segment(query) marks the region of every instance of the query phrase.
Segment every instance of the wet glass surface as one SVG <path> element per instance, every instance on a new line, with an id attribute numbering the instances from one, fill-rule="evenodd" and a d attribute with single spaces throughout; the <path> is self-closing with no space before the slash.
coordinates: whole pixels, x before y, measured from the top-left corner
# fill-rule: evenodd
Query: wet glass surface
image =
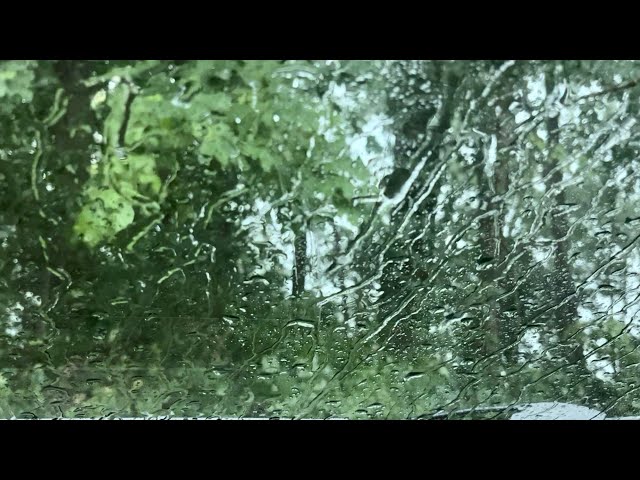
<path id="1" fill-rule="evenodd" d="M 640 311 L 640 126 L 638 122 L 640 63 L 629 61 L 1 61 L 0 66 L 0 418 L 244 417 L 385 419 L 506 418 L 614 418 L 640 415 Z"/>

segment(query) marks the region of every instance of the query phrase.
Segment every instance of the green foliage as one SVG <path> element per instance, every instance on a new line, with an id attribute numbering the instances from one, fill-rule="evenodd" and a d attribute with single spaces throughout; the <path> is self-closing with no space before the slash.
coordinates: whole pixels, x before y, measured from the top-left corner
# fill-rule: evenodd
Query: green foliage
<path id="1" fill-rule="evenodd" d="M 30 102 L 33 97 L 32 84 L 35 78 L 34 69 L 36 62 L 28 61 L 2 61 L 0 64 L 0 99 L 4 99 L 3 102 L 9 101 Z"/>
<path id="2" fill-rule="evenodd" d="M 123 211 L 119 212 L 109 203 L 107 211 L 98 212 L 99 221 L 87 221 L 88 214 L 102 207 L 90 189 L 75 229 L 92 246 L 109 239 L 132 222 L 130 210 L 133 206 L 141 207 L 146 216 L 159 210 L 157 198 L 162 181 L 150 153 L 166 157 L 169 151 L 184 152 L 197 144 L 198 164 L 215 171 L 210 161 L 215 161 L 219 168 L 241 172 L 248 182 L 258 182 L 251 165 L 256 165 L 264 172 L 255 188 L 267 195 L 274 191 L 295 192 L 300 210 L 312 212 L 328 204 L 339 208 L 335 213 L 349 215 L 356 223 L 360 213 L 350 205 L 354 196 L 372 194 L 375 190 L 368 171 L 360 159 L 350 159 L 345 138 L 353 132 L 329 100 L 317 97 L 311 90 L 312 83 L 319 83 L 318 79 L 310 80 L 307 88 L 293 88 L 298 79 L 291 80 L 278 73 L 283 67 L 281 62 L 239 62 L 191 62 L 179 68 L 170 76 L 162 75 L 163 88 L 159 79 L 148 89 L 157 93 L 146 94 L 146 87 L 135 93 L 129 83 L 113 75 L 108 92 L 102 89 L 92 98 L 92 107 L 108 113 L 104 121 L 104 150 L 99 163 L 90 168 L 92 188 L 117 190 Z M 288 63 L 287 71 L 308 68 L 308 63 Z M 125 145 L 117 145 L 121 129 L 125 129 Z M 128 119 L 124 113 L 133 94 Z M 130 153 L 137 151 L 145 152 L 143 156 Z M 176 169 L 180 162 L 169 167 Z M 89 231 L 94 224 L 97 231 Z"/>
<path id="3" fill-rule="evenodd" d="M 85 204 L 77 218 L 74 228 L 75 233 L 90 246 L 95 246 L 102 241 L 113 237 L 132 223 L 135 216 L 132 203 L 124 196 L 112 189 L 102 189 L 95 187 L 89 187 L 86 192 Z"/>

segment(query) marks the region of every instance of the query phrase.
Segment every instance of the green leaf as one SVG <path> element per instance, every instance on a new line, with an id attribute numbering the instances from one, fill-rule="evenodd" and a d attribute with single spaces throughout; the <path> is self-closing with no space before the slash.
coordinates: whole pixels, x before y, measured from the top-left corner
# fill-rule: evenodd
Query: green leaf
<path id="1" fill-rule="evenodd" d="M 156 171 L 156 162 L 152 155 L 145 155 L 131 154 L 124 159 L 112 158 L 111 172 L 113 177 L 131 196 L 142 195 L 146 197 L 156 197 L 160 192 L 162 182 Z"/>
<path id="2" fill-rule="evenodd" d="M 127 199 L 112 189 L 102 189 L 90 187 L 86 193 L 88 199 L 77 218 L 73 229 L 75 234 L 91 247 L 112 238 L 119 232 L 123 230 L 133 222 L 135 216 L 133 206 Z"/>
<path id="3" fill-rule="evenodd" d="M 228 166 L 231 160 L 237 157 L 238 151 L 235 145 L 236 140 L 229 126 L 225 123 L 220 122 L 206 127 L 206 133 L 200 145 L 200 154 L 213 157 L 224 167 Z"/>

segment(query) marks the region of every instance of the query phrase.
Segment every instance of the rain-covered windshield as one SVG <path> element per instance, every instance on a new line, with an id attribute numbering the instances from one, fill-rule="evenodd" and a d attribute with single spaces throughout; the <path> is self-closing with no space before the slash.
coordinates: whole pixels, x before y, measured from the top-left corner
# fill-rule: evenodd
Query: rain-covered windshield
<path id="1" fill-rule="evenodd" d="M 640 127 L 638 123 L 640 63 L 627 61 L 1 61 L 0 66 L 0 418 L 94 418 L 177 417 L 397 419 L 408 418 L 523 418 L 568 411 L 576 418 L 628 417 L 640 414 L 640 318 Z"/>

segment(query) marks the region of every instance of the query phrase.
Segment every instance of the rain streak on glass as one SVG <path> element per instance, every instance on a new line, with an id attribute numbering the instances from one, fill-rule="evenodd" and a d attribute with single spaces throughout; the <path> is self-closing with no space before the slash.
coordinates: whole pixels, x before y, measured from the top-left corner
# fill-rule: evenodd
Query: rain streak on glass
<path id="1" fill-rule="evenodd" d="M 640 124 L 640 63 L 627 61 L 4 61 L 0 63 L 0 418 L 130 418 L 135 417 L 421 419 L 476 418 L 618 418 L 640 416 L 637 366 L 640 361 Z"/>

